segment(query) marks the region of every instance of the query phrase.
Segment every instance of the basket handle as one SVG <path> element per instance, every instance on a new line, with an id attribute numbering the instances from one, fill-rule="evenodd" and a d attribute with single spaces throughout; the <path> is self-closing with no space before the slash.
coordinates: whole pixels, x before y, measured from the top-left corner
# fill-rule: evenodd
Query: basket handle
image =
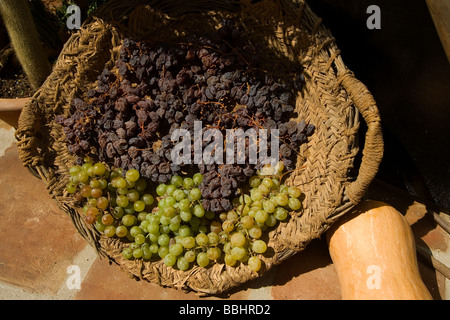
<path id="1" fill-rule="evenodd" d="M 365 85 L 355 78 L 353 72 L 347 70 L 340 78 L 341 83 L 356 107 L 359 111 L 367 125 L 364 148 L 362 152 L 362 160 L 356 180 L 349 184 L 346 189 L 346 193 L 350 201 L 355 205 L 360 202 L 377 172 L 383 156 L 384 146 L 382 134 L 380 115 L 373 97 Z"/>

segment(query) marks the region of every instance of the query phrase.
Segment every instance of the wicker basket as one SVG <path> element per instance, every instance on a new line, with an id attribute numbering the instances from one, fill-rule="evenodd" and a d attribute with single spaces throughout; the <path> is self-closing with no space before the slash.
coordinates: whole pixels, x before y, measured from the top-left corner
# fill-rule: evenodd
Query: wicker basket
<path id="1" fill-rule="evenodd" d="M 376 173 L 383 154 L 383 144 L 379 114 L 374 100 L 368 91 L 345 66 L 331 34 L 303 0 L 254 1 L 246 0 L 199 0 L 185 1 L 167 0 L 163 1 L 137 0 L 128 1 L 110 0 L 71 37 L 64 47 L 50 75 L 22 112 L 16 134 L 21 158 L 25 166 L 47 184 L 49 192 L 65 213 L 69 215 L 80 234 L 97 249 L 100 255 L 106 257 L 134 276 L 160 285 L 195 291 L 200 294 L 218 294 L 256 277 L 305 248 L 310 241 L 321 236 L 332 224 L 360 201 Z M 267 63 L 279 63 L 281 70 L 297 69 L 302 65 L 306 83 L 297 98 L 296 108 L 299 118 L 315 125 L 316 129 L 309 142 L 301 147 L 296 169 L 286 183 L 299 186 L 305 195 L 303 209 L 269 233 L 270 254 L 264 257 L 264 269 L 257 273 L 242 264 L 236 267 L 215 264 L 208 268 L 194 267 L 184 272 L 165 266 L 163 262 L 148 262 L 123 259 L 120 253 L 123 245 L 119 240 L 106 238 L 85 224 L 75 207 L 73 199 L 66 194 L 64 189 L 69 177 L 68 167 L 74 159 L 68 152 L 62 128 L 54 122 L 56 114 L 70 115 L 70 102 L 76 97 L 83 97 L 87 90 L 95 86 L 97 75 L 105 68 L 111 68 L 118 57 L 121 41 L 126 37 L 138 40 L 185 34 L 191 30 L 212 30 L 225 18 L 240 18 L 247 30 L 247 36 L 259 45 Z M 359 168 L 355 168 L 359 153 L 358 132 L 361 114 L 367 126 Z"/>

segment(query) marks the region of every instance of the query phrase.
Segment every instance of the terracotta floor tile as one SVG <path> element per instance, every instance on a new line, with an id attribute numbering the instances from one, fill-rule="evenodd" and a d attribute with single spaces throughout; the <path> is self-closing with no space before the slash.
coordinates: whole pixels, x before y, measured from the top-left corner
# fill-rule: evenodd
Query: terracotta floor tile
<path id="1" fill-rule="evenodd" d="M 56 205 L 49 195 L 43 182 L 31 175 L 18 159 L 18 151 L 16 145 L 7 150 L 4 156 L 0 158 L 0 281 L 26 288 L 34 292 L 56 292 L 67 276 L 66 269 L 73 257 L 85 247 L 86 243 L 76 231 L 70 220 Z"/>
<path id="2" fill-rule="evenodd" d="M 280 264 L 277 268 L 272 290 L 272 295 L 274 299 L 279 300 L 287 299 L 288 300 L 306 299 L 311 300 L 335 300 L 341 298 L 340 287 L 338 280 L 337 274 L 330 258 L 326 244 L 325 239 L 316 239 L 309 244 L 305 249 L 294 256 Z"/>

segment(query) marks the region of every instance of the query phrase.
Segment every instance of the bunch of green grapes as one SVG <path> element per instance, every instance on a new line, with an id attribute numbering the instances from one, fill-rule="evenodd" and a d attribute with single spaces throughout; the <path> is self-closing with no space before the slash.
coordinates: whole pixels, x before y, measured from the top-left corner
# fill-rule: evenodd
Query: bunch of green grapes
<path id="1" fill-rule="evenodd" d="M 203 175 L 197 172 L 193 177 L 173 175 L 168 184 L 159 184 L 155 189 L 155 198 L 148 192 L 146 180 L 140 177 L 138 171 L 133 169 L 124 172 L 120 169 L 110 169 L 102 163 L 93 164 L 89 159 L 83 166 L 75 166 L 70 169 L 71 181 L 66 188 L 69 193 L 75 193 L 84 203 L 83 209 L 87 222 L 92 224 L 107 237 L 119 237 L 128 242 L 122 252 L 123 257 L 127 259 L 162 260 L 166 265 L 183 271 L 188 269 L 194 264 L 204 267 L 216 262 L 224 263 L 231 267 L 244 262 L 254 271 L 259 271 L 262 265 L 261 255 L 268 249 L 264 234 L 279 222 L 287 219 L 290 211 L 296 211 L 301 208 L 300 189 L 280 184 L 284 165 L 280 163 L 273 167 L 267 166 L 250 179 L 246 191 L 240 197 L 233 200 L 234 209 L 218 214 L 205 210 L 202 204 L 202 195 L 199 187 L 203 180 Z"/>
<path id="2" fill-rule="evenodd" d="M 223 250 L 225 254 L 224 261 L 228 266 L 234 266 L 238 262 L 246 262 L 252 270 L 257 271 L 261 268 L 262 262 L 258 255 L 265 253 L 267 249 L 267 243 L 262 239 L 264 234 L 271 228 L 276 227 L 279 221 L 283 221 L 287 219 L 290 211 L 298 211 L 301 207 L 301 202 L 299 198 L 302 192 L 296 187 L 291 187 L 280 183 L 284 167 L 282 161 L 273 167 L 269 165 L 265 167 L 249 180 L 249 191 L 238 198 L 234 199 L 235 209 L 228 212 L 219 214 L 220 222 L 214 224 L 215 229 L 224 241 Z"/>
<path id="3" fill-rule="evenodd" d="M 88 224 L 94 224 L 95 228 L 107 237 L 132 238 L 129 232 L 129 230 L 136 222 L 139 217 L 145 217 L 147 211 L 151 211 L 154 203 L 154 198 L 151 194 L 146 192 L 147 188 L 147 183 L 145 179 L 141 178 L 139 172 L 134 169 L 129 170 L 124 174 L 122 169 L 110 168 L 101 162 L 95 163 L 89 158 L 85 158 L 85 163 L 81 166 L 76 165 L 70 168 L 70 181 L 66 187 L 66 191 L 70 194 L 74 194 L 77 200 L 83 204 L 82 209 L 85 220 Z"/>

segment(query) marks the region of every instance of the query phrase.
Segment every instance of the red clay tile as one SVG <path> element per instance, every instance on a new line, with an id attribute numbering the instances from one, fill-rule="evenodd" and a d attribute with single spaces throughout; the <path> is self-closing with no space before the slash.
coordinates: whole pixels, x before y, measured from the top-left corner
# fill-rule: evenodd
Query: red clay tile
<path id="1" fill-rule="evenodd" d="M 272 293 L 273 298 L 277 300 L 285 299 L 290 300 L 304 299 L 313 300 L 336 300 L 341 298 L 341 291 L 336 271 L 329 255 L 325 239 L 316 239 L 309 244 L 304 250 L 298 253 L 290 259 L 285 261 L 278 266 L 273 284 Z"/>
<path id="2" fill-rule="evenodd" d="M 0 159 L 0 281 L 23 287 L 34 292 L 41 293 L 45 292 L 55 293 L 60 287 L 67 275 L 66 270 L 72 258 L 85 247 L 86 243 L 76 231 L 70 220 L 57 206 L 48 193 L 43 182 L 31 175 L 18 159 L 18 151 L 16 145 L 7 150 L 6 154 Z"/>

